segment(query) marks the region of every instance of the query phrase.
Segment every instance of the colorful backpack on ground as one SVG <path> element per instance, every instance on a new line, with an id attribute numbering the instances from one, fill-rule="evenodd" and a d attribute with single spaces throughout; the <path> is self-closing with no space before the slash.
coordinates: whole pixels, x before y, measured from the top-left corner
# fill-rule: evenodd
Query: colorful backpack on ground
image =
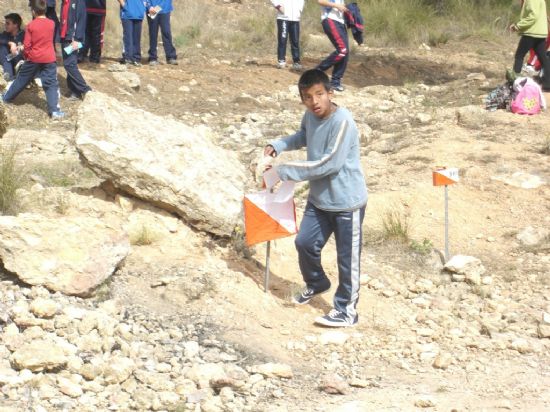
<path id="1" fill-rule="evenodd" d="M 498 109 L 502 109 L 509 110 L 512 98 L 512 89 L 511 84 L 505 83 L 492 90 L 485 98 L 485 106 L 486 110 L 493 111 Z"/>
<path id="2" fill-rule="evenodd" d="M 538 114 L 541 110 L 541 106 L 546 106 L 542 101 L 543 98 L 540 87 L 536 82 L 529 78 L 519 77 L 514 82 L 513 88 L 516 94 L 511 103 L 511 112 L 518 114 L 529 115 Z"/>

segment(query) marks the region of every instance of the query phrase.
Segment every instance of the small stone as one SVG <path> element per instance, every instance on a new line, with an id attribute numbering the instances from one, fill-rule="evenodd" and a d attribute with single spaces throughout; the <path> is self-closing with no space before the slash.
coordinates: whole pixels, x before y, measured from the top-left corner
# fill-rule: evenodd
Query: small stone
<path id="1" fill-rule="evenodd" d="M 337 375 L 332 375 L 324 378 L 320 385 L 320 390 L 329 394 L 339 394 L 344 395 L 348 393 L 349 388 L 347 382 Z"/>
<path id="2" fill-rule="evenodd" d="M 81 386 L 74 382 L 69 379 L 62 377 L 58 377 L 58 387 L 60 392 L 64 394 L 73 398 L 77 398 L 83 394 L 83 390 Z"/>
<path id="3" fill-rule="evenodd" d="M 429 328 L 418 328 L 416 331 L 416 333 L 420 336 L 429 337 L 433 335 L 435 333 L 434 330 L 433 330 Z"/>
<path id="4" fill-rule="evenodd" d="M 129 358 L 125 357 L 117 357 L 110 360 L 106 366 L 104 370 L 104 376 L 105 382 L 111 384 L 115 384 L 124 382 L 131 375 L 134 370 L 136 366 L 133 360 Z"/>
<path id="5" fill-rule="evenodd" d="M 37 298 L 31 302 L 30 307 L 30 311 L 36 316 L 40 318 L 49 318 L 53 317 L 56 313 L 58 309 L 57 303 L 51 299 Z"/>
<path id="6" fill-rule="evenodd" d="M 293 376 L 292 368 L 289 365 L 276 363 L 265 363 L 267 364 L 255 365 L 251 367 L 251 373 L 259 373 L 267 377 L 292 378 Z"/>
<path id="7" fill-rule="evenodd" d="M 423 297 L 417 297 L 413 299 L 412 300 L 411 302 L 415 305 L 421 308 L 429 308 L 431 305 L 431 300 L 426 299 Z"/>
<path id="8" fill-rule="evenodd" d="M 517 351 L 522 354 L 531 352 L 532 350 L 527 340 L 523 338 L 518 338 L 514 340 L 510 344 L 509 348 Z"/>
<path id="9" fill-rule="evenodd" d="M 447 369 L 450 365 L 451 364 L 453 359 L 451 355 L 448 353 L 440 353 L 435 359 L 432 366 L 435 368 L 440 369 Z"/>
<path id="10" fill-rule="evenodd" d="M 414 404 L 415 406 L 423 408 L 434 407 L 435 403 L 432 397 L 428 395 L 421 395 L 415 400 Z"/>
<path id="11" fill-rule="evenodd" d="M 158 89 L 152 85 L 151 84 L 147 84 L 146 87 L 147 91 L 153 96 L 156 96 L 158 93 Z"/>
<path id="12" fill-rule="evenodd" d="M 369 386 L 369 381 L 368 381 L 364 379 L 357 378 L 353 378 L 349 383 L 350 386 L 354 387 L 365 388 Z"/>
<path id="13" fill-rule="evenodd" d="M 36 372 L 52 370 L 66 365 L 68 360 L 67 356 L 62 349 L 58 345 L 51 341 L 43 340 L 37 340 L 26 344 L 16 350 L 10 358 L 15 368 L 19 370 L 26 369 Z"/>
<path id="14" fill-rule="evenodd" d="M 340 346 L 344 344 L 348 339 L 349 335 L 341 331 L 331 331 L 320 334 L 319 341 L 322 345 L 332 344 Z"/>
<path id="15" fill-rule="evenodd" d="M 432 121 L 432 116 L 426 113 L 419 113 L 417 114 L 416 114 L 415 118 L 419 123 L 424 124 L 428 123 Z"/>
<path id="16" fill-rule="evenodd" d="M 465 282 L 475 285 L 481 285 L 481 275 L 485 273 L 485 269 L 482 264 L 480 260 L 474 257 L 470 256 L 459 255 L 455 255 L 445 264 L 444 269 L 454 274 L 463 275 L 465 276 Z"/>
<path id="17" fill-rule="evenodd" d="M 537 328 L 538 337 L 542 339 L 543 338 L 550 338 L 550 325 L 548 324 L 540 323 Z"/>
<path id="18" fill-rule="evenodd" d="M 124 72 L 128 70 L 127 66 L 123 64 L 116 63 L 109 66 L 108 69 L 109 72 Z"/>
<path id="19" fill-rule="evenodd" d="M 197 341 L 188 341 L 184 343 L 184 353 L 186 357 L 186 358 L 191 359 L 198 355 L 200 351 L 200 347 Z"/>
<path id="20" fill-rule="evenodd" d="M 233 390 L 229 387 L 228 388 L 227 386 L 220 389 L 219 395 L 223 403 L 226 404 L 233 401 L 235 398 L 235 394 Z"/>
<path id="21" fill-rule="evenodd" d="M 550 230 L 542 228 L 535 228 L 531 226 L 527 226 L 529 227 L 524 228 L 521 232 L 516 235 L 516 239 L 520 241 L 522 245 L 529 247 L 530 246 L 535 246 L 543 242 L 550 237 Z"/>

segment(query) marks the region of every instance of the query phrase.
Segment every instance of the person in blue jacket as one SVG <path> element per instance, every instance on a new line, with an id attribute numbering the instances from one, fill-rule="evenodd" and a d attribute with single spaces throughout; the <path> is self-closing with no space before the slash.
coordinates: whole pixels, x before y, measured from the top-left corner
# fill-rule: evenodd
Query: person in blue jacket
<path id="1" fill-rule="evenodd" d="M 78 51 L 85 40 L 86 18 L 86 7 L 85 0 L 62 0 L 61 4 L 60 21 L 60 36 L 62 47 L 63 64 L 67 74 L 67 84 L 70 91 L 69 98 L 72 100 L 83 99 L 86 93 L 91 90 L 79 70 L 78 65 Z"/>
<path id="2" fill-rule="evenodd" d="M 21 29 L 22 23 L 22 19 L 20 15 L 16 13 L 11 13 L 4 16 L 5 22 L 5 31 L 0 34 L 0 62 L 2 66 L 4 74 L 3 74 L 5 81 L 10 81 L 14 80 L 15 74 L 15 68 L 18 62 L 23 61 L 23 55 L 21 52 L 25 31 Z"/>
<path id="3" fill-rule="evenodd" d="M 141 38 L 142 22 L 145 14 L 146 8 L 144 0 L 118 0 L 120 7 L 120 14 L 123 31 L 123 55 L 120 64 L 132 64 L 136 66 L 141 66 Z"/>
<path id="4" fill-rule="evenodd" d="M 178 65 L 176 50 L 173 44 L 170 21 L 171 13 L 173 10 L 172 0 L 147 0 L 146 7 L 148 12 L 147 19 L 148 24 L 150 45 L 148 53 L 149 55 L 149 65 L 158 65 L 157 47 L 158 33 L 160 26 L 160 28 L 167 64 Z"/>
<path id="5" fill-rule="evenodd" d="M 329 290 L 331 283 L 321 264 L 321 251 L 333 233 L 335 238 L 338 269 L 338 285 L 333 300 L 334 308 L 327 314 L 314 319 L 316 324 L 332 327 L 349 327 L 357 324 L 358 316 L 356 308 L 359 297 L 362 226 L 368 195 L 360 159 L 360 147 L 357 127 L 350 112 L 345 108 L 337 106 L 332 102 L 333 90 L 328 76 L 318 68 L 303 72 L 298 84 L 301 99 L 307 110 L 302 119 L 301 127 L 295 134 L 271 142 L 264 148 L 264 155 L 275 157 L 285 151 L 307 148 L 307 160 L 290 162 L 273 167 L 282 181 L 309 181 L 309 194 L 299 232 L 295 240 L 300 270 L 305 284 L 303 291 L 292 298 L 293 302 L 300 305 L 308 304 L 312 298 Z"/>
<path id="6" fill-rule="evenodd" d="M 84 61 L 89 56 L 89 61 L 92 63 L 100 63 L 103 42 L 106 13 L 106 0 L 86 0 L 86 11 L 87 15 L 86 20 L 86 37 L 85 42 L 79 53 L 79 61 Z"/>

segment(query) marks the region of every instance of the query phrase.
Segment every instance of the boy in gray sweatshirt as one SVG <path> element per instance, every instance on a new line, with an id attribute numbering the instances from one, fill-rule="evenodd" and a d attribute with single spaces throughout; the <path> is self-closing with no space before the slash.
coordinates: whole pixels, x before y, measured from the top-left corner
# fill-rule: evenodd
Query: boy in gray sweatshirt
<path id="1" fill-rule="evenodd" d="M 282 181 L 309 181 L 310 189 L 305 211 L 295 243 L 298 252 L 300 269 L 305 283 L 305 289 L 292 300 L 297 304 L 307 304 L 314 296 L 329 291 L 331 284 L 321 265 L 321 251 L 333 232 L 336 243 L 339 278 L 338 286 L 334 298 L 334 309 L 327 314 L 315 319 L 315 323 L 332 327 L 354 326 L 358 321 L 356 309 L 359 296 L 360 261 L 362 237 L 362 223 L 367 202 L 367 189 L 360 162 L 358 131 L 350 111 L 337 106 L 332 101 L 333 91 L 328 77 L 322 70 L 314 69 L 303 73 L 298 83 L 301 99 L 307 110 L 303 117 L 300 130 L 290 136 L 272 142 L 264 148 L 264 155 L 274 157 L 286 150 L 296 150 L 306 146 L 307 152 L 307 161 L 292 162 L 276 166 L 277 174 Z"/>

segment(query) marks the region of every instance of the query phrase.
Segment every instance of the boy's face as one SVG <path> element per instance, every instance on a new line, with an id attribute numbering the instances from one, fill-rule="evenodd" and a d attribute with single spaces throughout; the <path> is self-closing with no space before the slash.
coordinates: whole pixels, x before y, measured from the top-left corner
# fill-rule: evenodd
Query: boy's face
<path id="1" fill-rule="evenodd" d="M 327 91 L 323 84 L 315 84 L 309 88 L 301 90 L 301 95 L 302 101 L 306 108 L 318 118 L 323 119 L 329 116 L 332 112 L 332 104 L 331 99 L 333 95 L 333 91 Z"/>
<path id="2" fill-rule="evenodd" d="M 18 27 L 17 26 L 14 22 L 9 19 L 5 19 L 5 31 L 9 33 L 17 32 L 18 31 Z"/>

